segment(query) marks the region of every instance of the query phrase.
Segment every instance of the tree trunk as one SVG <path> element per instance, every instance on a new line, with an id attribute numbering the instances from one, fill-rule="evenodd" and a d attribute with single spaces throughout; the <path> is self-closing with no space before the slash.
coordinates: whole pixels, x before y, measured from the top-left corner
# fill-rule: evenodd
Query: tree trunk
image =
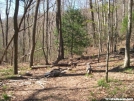
<path id="1" fill-rule="evenodd" d="M 24 31 L 23 32 L 23 55 L 25 55 L 25 45 L 26 47 L 25 43 L 26 39 L 25 32 L 26 34 L 26 28 L 25 30 L 26 26 L 26 23 L 25 18 L 27 17 L 24 17 L 24 21 L 23 25 L 24 23 L 23 27 Z M 24 1 L 24 12 L 26 9 L 25 0 Z M 23 62 L 26 62 L 26 57 L 23 57 Z"/>
<path id="2" fill-rule="evenodd" d="M 117 47 L 116 46 L 117 42 L 118 30 L 117 32 L 118 23 L 117 10 L 117 3 L 116 3 L 117 1 L 116 0 L 112 1 L 116 4 L 113 5 L 115 5 L 115 23 L 114 36 L 114 52 L 117 52 Z"/>
<path id="3" fill-rule="evenodd" d="M 28 50 L 30 50 L 31 42 L 31 35 L 30 28 L 28 28 L 28 46 L 29 46 Z M 28 12 L 27 17 L 27 25 L 30 26 L 30 14 Z"/>
<path id="4" fill-rule="evenodd" d="M 93 7 L 92 0 L 88 1 L 90 2 L 91 16 L 92 22 L 93 34 L 93 43 L 95 47 L 96 42 L 95 37 L 96 39 L 95 34 L 95 25 L 94 16 Z"/>
<path id="5" fill-rule="evenodd" d="M 8 35 L 9 25 L 8 27 L 9 20 L 8 22 L 10 8 L 11 4 L 11 0 L 9 4 L 9 0 L 6 0 L 6 22 L 5 27 L 6 25 L 5 32 L 5 44 L 7 47 L 8 43 Z M 8 62 L 7 53 L 6 51 L 5 56 L 5 61 Z"/>
<path id="6" fill-rule="evenodd" d="M 49 9 L 49 0 L 47 0 L 47 8 L 46 21 L 46 65 L 50 64 L 48 62 L 48 54 L 49 50 L 48 41 L 48 35 L 49 23 L 49 18 L 48 20 L 49 16 L 48 17 Z"/>
<path id="7" fill-rule="evenodd" d="M 98 29 L 99 39 L 99 43 L 98 56 L 98 63 L 100 59 L 100 55 L 101 45 L 101 38 L 100 25 L 100 19 L 99 6 L 99 2 L 97 1 L 95 1 L 97 6 L 97 15 L 98 25 Z"/>
<path id="8" fill-rule="evenodd" d="M 15 6 L 14 19 L 14 74 L 18 74 L 18 35 L 19 31 L 18 24 L 18 19 L 16 18 L 18 18 L 19 4 L 19 0 L 16 0 L 15 2 Z"/>
<path id="9" fill-rule="evenodd" d="M 59 44 L 58 49 L 59 47 L 58 52 L 57 60 L 55 62 L 56 65 L 61 59 L 64 59 L 64 52 L 63 41 L 62 32 L 61 19 L 61 0 L 56 0 L 57 7 L 56 14 L 56 25 L 58 34 Z"/>
<path id="10" fill-rule="evenodd" d="M 36 30 L 36 26 L 37 20 L 38 11 L 40 0 L 36 0 L 36 5 L 35 12 L 33 25 L 32 34 L 32 45 L 30 53 L 30 67 L 33 66 L 33 59 L 34 55 L 35 45 L 36 41 L 35 43 Z"/>
<path id="11" fill-rule="evenodd" d="M 4 31 L 3 27 L 4 29 L 3 24 L 1 17 L 1 13 L 0 15 L 0 21 L 2 33 L 2 38 L 3 44 L 3 48 L 5 48 L 5 43 L 4 38 L 5 40 Z"/>
<path id="12" fill-rule="evenodd" d="M 111 18 L 112 16 L 111 21 L 111 51 L 113 54 L 114 48 L 114 37 L 113 33 L 114 23 L 114 0 L 113 1 L 112 5 L 113 7 L 113 8 L 111 12 Z"/>
<path id="13" fill-rule="evenodd" d="M 46 65 L 48 62 L 46 54 L 44 47 L 45 47 L 45 28 L 44 30 L 45 26 L 45 0 L 43 3 L 43 8 L 44 12 L 43 17 L 43 21 L 42 25 L 43 23 L 42 34 L 42 48 L 45 59 Z"/>
<path id="14" fill-rule="evenodd" d="M 106 63 L 106 82 L 108 82 L 108 74 L 109 60 L 109 48 L 110 34 L 110 0 L 108 2 L 108 19 L 107 23 L 108 29 L 107 34 L 108 32 L 107 39 L 107 50 Z"/>
<path id="15" fill-rule="evenodd" d="M 122 23 L 125 16 L 125 0 L 122 0 L 123 5 L 121 6 L 123 7 L 122 14 Z"/>
<path id="16" fill-rule="evenodd" d="M 128 7 L 128 25 L 126 37 L 125 51 L 125 55 L 124 66 L 125 68 L 130 66 L 130 53 L 129 55 L 130 51 L 129 53 L 130 49 L 130 41 L 132 29 L 132 10 L 133 0 L 129 0 Z"/>
<path id="17" fill-rule="evenodd" d="M 24 17 L 33 0 L 30 0 L 28 5 L 27 5 L 26 9 L 21 19 L 18 27 L 17 17 L 18 17 L 18 9 L 19 9 L 19 5 L 16 4 L 19 4 L 18 0 L 16 0 L 16 3 L 15 3 L 14 21 L 15 23 L 14 23 L 14 34 L 7 45 L 0 60 L 0 65 L 1 64 L 6 53 L 6 52 L 14 38 L 17 38 L 17 39 L 15 39 L 14 41 L 18 42 L 18 37 L 17 37 L 19 32 L 19 30 L 23 21 Z M 15 50 L 18 51 L 18 45 L 17 45 L 17 47 L 16 46 L 14 46 L 14 53 L 15 53 Z M 16 66 L 17 67 L 18 61 L 17 64 L 16 63 L 15 61 L 17 61 L 17 60 L 15 60 L 15 57 L 14 57 L 14 60 L 15 60 L 14 62 L 14 66 Z M 19 44 L 14 42 L 15 44 Z M 16 59 L 18 58 L 18 54 Z M 16 26 L 17 26 L 17 27 Z M 17 29 L 16 29 L 17 28 Z M 17 33 L 18 32 L 18 33 Z M 16 48 L 15 47 L 16 47 Z"/>

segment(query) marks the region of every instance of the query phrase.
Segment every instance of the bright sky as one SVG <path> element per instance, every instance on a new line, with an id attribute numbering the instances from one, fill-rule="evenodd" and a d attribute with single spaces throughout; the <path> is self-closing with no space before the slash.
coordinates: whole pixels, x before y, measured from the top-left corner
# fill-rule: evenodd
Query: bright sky
<path id="1" fill-rule="evenodd" d="M 86 2 L 90 0 L 67 0 L 68 1 L 71 3 L 76 6 L 75 7 L 81 8 L 80 7 L 83 7 L 86 6 Z M 5 7 L 6 7 L 6 0 L 0 0 L 0 13 L 2 18 L 5 18 L 5 11 L 6 10 Z M 10 17 L 13 17 L 13 14 L 14 14 L 14 4 L 15 4 L 15 0 L 12 0 L 13 1 L 11 5 L 10 13 L 9 14 Z M 20 5 L 22 5 L 19 7 L 19 15 L 21 15 L 23 13 L 23 2 L 20 2 Z M 50 1 L 53 1 L 53 0 L 50 0 Z M 54 0 L 55 1 L 55 0 Z M 62 0 L 61 0 L 62 1 Z M 65 0 L 66 1 L 66 0 Z M 74 3 L 75 2 L 75 3 Z"/>
<path id="2" fill-rule="evenodd" d="M 5 8 L 6 8 L 6 0 L 0 0 L 0 13 L 1 13 L 1 16 L 2 18 L 5 18 L 5 11 L 6 9 Z M 13 16 L 14 13 L 14 5 L 15 3 L 14 0 L 12 0 L 13 2 L 11 4 L 10 12 L 9 15 L 11 17 Z M 19 15 L 23 13 L 23 7 L 22 6 L 19 7 Z M 21 1 L 20 3 L 22 3 Z M 20 5 L 22 5 L 20 4 Z"/>

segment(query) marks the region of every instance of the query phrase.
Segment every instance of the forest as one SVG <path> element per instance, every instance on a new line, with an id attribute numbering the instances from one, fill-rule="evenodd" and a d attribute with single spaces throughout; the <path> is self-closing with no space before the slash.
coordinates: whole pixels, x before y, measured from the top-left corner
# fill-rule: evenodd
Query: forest
<path id="1" fill-rule="evenodd" d="M 134 29 L 134 4 L 133 0 L 0 0 L 0 101 L 115 101 L 134 101 Z"/>

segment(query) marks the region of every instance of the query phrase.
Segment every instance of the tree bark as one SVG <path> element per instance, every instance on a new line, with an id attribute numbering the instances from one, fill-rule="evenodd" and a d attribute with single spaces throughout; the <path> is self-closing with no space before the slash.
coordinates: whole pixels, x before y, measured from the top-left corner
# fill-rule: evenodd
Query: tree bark
<path id="1" fill-rule="evenodd" d="M 2 33 L 2 38 L 3 44 L 3 48 L 5 48 L 5 43 L 4 38 L 5 40 L 4 30 L 3 23 L 1 17 L 1 13 L 0 15 L 0 21 Z"/>
<path id="2" fill-rule="evenodd" d="M 98 29 L 99 39 L 99 43 L 98 56 L 98 63 L 100 59 L 100 55 L 101 45 L 101 36 L 100 23 L 100 18 L 99 7 L 99 3 L 100 2 L 96 1 L 97 9 L 97 15 L 98 25 Z"/>
<path id="3" fill-rule="evenodd" d="M 36 26 L 37 20 L 38 11 L 40 0 L 36 0 L 36 5 L 35 12 L 33 25 L 32 34 L 32 45 L 30 53 L 30 67 L 33 66 L 33 59 L 34 55 L 35 45 L 36 41 L 35 43 L 36 30 Z"/>
<path id="4" fill-rule="evenodd" d="M 109 48 L 110 34 L 110 0 L 108 2 L 108 19 L 107 23 L 108 29 L 107 34 L 108 32 L 107 39 L 107 50 L 106 63 L 106 82 L 108 82 L 108 74 L 109 60 Z"/>
<path id="5" fill-rule="evenodd" d="M 14 19 L 14 74 L 18 74 L 18 35 L 19 31 L 18 24 L 18 19 L 16 18 L 18 18 L 19 4 L 19 0 L 16 0 L 15 2 L 15 6 Z"/>
<path id="6" fill-rule="evenodd" d="M 47 8 L 46 21 L 46 64 L 48 65 L 49 64 L 48 61 L 48 54 L 49 50 L 48 39 L 48 35 L 49 23 L 49 15 L 48 17 L 49 13 L 48 15 L 49 11 L 49 0 L 47 0 Z"/>
<path id="7" fill-rule="evenodd" d="M 96 42 L 95 37 L 96 39 L 95 34 L 95 25 L 94 16 L 93 7 L 92 0 L 88 1 L 90 2 L 90 6 L 91 14 L 92 23 L 93 33 L 93 43 L 95 47 Z"/>
<path id="8" fill-rule="evenodd" d="M 9 19 L 9 13 L 11 4 L 11 0 L 9 4 L 9 0 L 6 0 L 6 12 L 5 10 L 6 18 L 6 22 L 5 27 L 6 25 L 5 32 L 5 44 L 7 47 L 8 43 L 8 34 L 9 26 L 9 22 L 8 17 Z M 7 63 L 8 60 L 7 55 L 7 51 L 5 54 L 5 60 Z"/>
<path id="9" fill-rule="evenodd" d="M 130 49 L 130 41 L 132 29 L 132 10 L 133 0 L 129 0 L 128 7 L 128 24 L 126 38 L 125 50 L 125 54 L 124 67 L 126 68 L 130 66 L 130 51 L 129 53 Z"/>
<path id="10" fill-rule="evenodd" d="M 63 42 L 62 31 L 61 18 L 61 0 L 56 0 L 57 7 L 56 12 L 56 25 L 58 34 L 59 38 L 58 36 L 59 40 L 59 44 L 58 49 L 59 47 L 58 52 L 57 60 L 55 62 L 56 65 L 61 59 L 64 59 L 64 47 Z"/>
<path id="11" fill-rule="evenodd" d="M 19 30 L 23 21 L 25 15 L 26 15 L 27 11 L 30 6 L 33 0 L 30 0 L 28 5 L 27 5 L 26 9 L 21 19 L 20 23 L 19 23 L 19 26 L 18 26 L 18 22 L 15 22 L 15 21 L 17 21 L 17 16 L 18 16 L 18 10 L 17 10 L 19 8 L 19 6 L 16 7 L 17 4 L 18 4 L 18 0 L 17 0 L 17 4 L 15 3 L 15 11 L 14 14 L 15 16 L 14 16 L 14 20 L 16 20 L 14 21 L 15 22 L 14 24 L 14 26 L 16 26 L 16 24 L 18 29 L 16 31 L 18 31 L 19 32 Z M 15 27 L 14 27 L 14 34 L 5 48 L 5 50 L 4 50 L 3 54 L 0 60 L 0 65 L 2 62 L 7 50 L 9 47 L 11 43 L 14 39 L 16 37 L 16 34 L 17 32 L 15 32 Z M 14 50 L 17 50 L 14 48 Z M 18 44 L 18 43 L 15 43 Z M 17 16 L 16 16 L 17 15 Z M 18 40 L 18 39 L 17 39 Z M 18 58 L 18 57 L 17 57 Z M 17 60 L 16 60 L 17 61 Z M 14 61 L 15 62 L 15 61 Z M 17 63 L 18 63 L 18 62 Z"/>
<path id="12" fill-rule="evenodd" d="M 118 26 L 118 22 L 117 11 L 117 3 L 116 2 L 118 1 L 114 0 L 113 3 L 114 1 L 115 9 L 115 21 L 114 34 L 114 52 L 117 52 L 117 46 L 116 48 L 117 41 L 118 31 L 117 30 Z"/>
<path id="13" fill-rule="evenodd" d="M 25 46 L 26 37 L 26 33 L 25 35 L 26 31 L 26 19 L 25 18 L 27 17 L 24 17 L 23 28 L 24 29 L 23 34 L 23 55 L 25 55 L 25 50 L 26 50 L 25 48 L 26 44 Z M 25 0 L 24 1 L 24 13 L 26 9 Z M 26 62 L 26 57 L 23 57 L 23 62 Z"/>
<path id="14" fill-rule="evenodd" d="M 122 15 L 122 23 L 125 16 L 125 0 L 122 0 L 122 5 L 123 3 L 122 8 L 123 6 Z"/>

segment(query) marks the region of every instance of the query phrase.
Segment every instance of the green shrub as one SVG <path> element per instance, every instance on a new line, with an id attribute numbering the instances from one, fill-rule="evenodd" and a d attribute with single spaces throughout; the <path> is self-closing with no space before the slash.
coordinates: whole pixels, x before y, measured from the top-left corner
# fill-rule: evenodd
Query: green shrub
<path id="1" fill-rule="evenodd" d="M 102 79 L 97 82 L 99 84 L 97 85 L 103 87 L 108 88 L 109 86 L 109 84 L 104 80 L 106 79 Z"/>

